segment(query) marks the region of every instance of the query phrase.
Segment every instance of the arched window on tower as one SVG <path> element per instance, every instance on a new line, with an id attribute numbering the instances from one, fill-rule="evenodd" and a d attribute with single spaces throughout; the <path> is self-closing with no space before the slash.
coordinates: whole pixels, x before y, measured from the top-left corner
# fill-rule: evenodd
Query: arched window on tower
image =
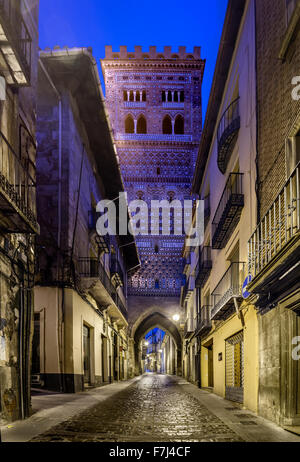
<path id="1" fill-rule="evenodd" d="M 172 124 L 171 117 L 168 115 L 166 115 L 163 120 L 162 129 L 163 134 L 172 134 Z"/>
<path id="2" fill-rule="evenodd" d="M 136 100 L 137 102 L 141 101 L 141 98 L 140 91 L 137 91 L 136 94 Z"/>
<path id="3" fill-rule="evenodd" d="M 133 91 L 130 91 L 130 97 L 129 99 L 132 103 L 134 100 L 134 95 Z"/>
<path id="4" fill-rule="evenodd" d="M 178 115 L 175 120 L 175 124 L 174 131 L 175 134 L 184 134 L 184 118 L 180 115 Z"/>
<path id="5" fill-rule="evenodd" d="M 155 253 L 158 254 L 159 252 L 159 247 L 157 243 L 154 248 Z"/>
<path id="6" fill-rule="evenodd" d="M 170 91 L 168 91 L 168 99 L 167 97 L 168 102 L 172 102 L 172 92 Z"/>
<path id="7" fill-rule="evenodd" d="M 146 102 L 146 91 L 142 91 L 142 101 L 145 102 Z"/>
<path id="8" fill-rule="evenodd" d="M 146 134 L 147 132 L 147 123 L 145 118 L 142 114 L 138 119 L 137 126 L 137 133 L 140 134 Z"/>
<path id="9" fill-rule="evenodd" d="M 127 101 L 128 97 L 127 91 L 123 91 L 123 100 L 126 101 Z"/>
<path id="10" fill-rule="evenodd" d="M 134 121 L 132 116 L 130 115 L 128 115 L 125 120 L 125 133 L 134 133 Z"/>
<path id="11" fill-rule="evenodd" d="M 184 102 L 184 91 L 181 91 L 180 94 L 180 102 Z"/>
<path id="12" fill-rule="evenodd" d="M 157 278 L 155 281 L 155 289 L 159 289 L 159 281 Z"/>
<path id="13" fill-rule="evenodd" d="M 166 95 L 165 91 L 162 91 L 162 102 L 166 102 Z"/>

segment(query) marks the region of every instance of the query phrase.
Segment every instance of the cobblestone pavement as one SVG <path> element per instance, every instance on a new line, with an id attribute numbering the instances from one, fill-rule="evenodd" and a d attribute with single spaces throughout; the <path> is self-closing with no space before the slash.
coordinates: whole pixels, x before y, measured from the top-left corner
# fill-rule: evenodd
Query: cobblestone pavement
<path id="1" fill-rule="evenodd" d="M 190 394 L 183 390 L 179 382 L 168 375 L 144 375 L 139 381 L 134 383 L 124 390 L 96 405 L 92 408 L 52 428 L 48 431 L 31 440 L 34 442 L 169 442 L 220 442 L 243 441 L 238 435 Z"/>

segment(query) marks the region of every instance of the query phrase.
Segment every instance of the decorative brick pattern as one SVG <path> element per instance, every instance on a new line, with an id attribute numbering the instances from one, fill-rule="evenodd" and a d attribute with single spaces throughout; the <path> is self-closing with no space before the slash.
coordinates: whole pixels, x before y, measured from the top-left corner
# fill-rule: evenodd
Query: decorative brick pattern
<path id="1" fill-rule="evenodd" d="M 300 65 L 300 41 L 299 34 L 290 44 L 285 61 L 279 60 L 279 54 L 283 38 L 287 29 L 286 10 L 285 1 L 264 0 L 256 3 L 257 41 L 257 70 L 258 80 L 257 84 L 258 110 L 258 166 L 259 178 L 258 191 L 260 203 L 260 213 L 262 218 L 285 183 L 286 174 L 285 157 L 285 137 L 295 136 L 300 127 L 300 111 L 299 102 L 293 100 L 291 94 L 293 87 L 291 83 L 293 77 L 299 75 Z"/>
<path id="2" fill-rule="evenodd" d="M 106 103 L 112 124 L 122 171 L 129 200 L 142 199 L 148 203 L 152 200 L 175 199 L 190 199 L 191 181 L 202 129 L 201 90 L 205 61 L 200 58 L 200 48 L 195 47 L 193 53 L 187 53 L 185 47 L 180 47 L 178 53 L 172 53 L 170 47 L 165 47 L 164 53 L 157 53 L 155 47 L 150 47 L 149 53 L 143 53 L 141 47 L 135 47 L 135 53 L 128 52 L 125 46 L 115 53 L 111 47 L 106 47 L 106 55 L 102 62 L 106 88 Z M 137 240 L 142 266 L 129 283 L 129 294 L 151 296 L 176 296 L 180 295 L 182 267 L 181 256 L 184 236 L 139 236 Z M 169 134 L 163 134 L 163 119 L 168 114 L 175 125 L 175 118 L 179 115 L 184 116 L 184 134 Z M 147 120 L 147 133 L 125 133 L 125 119 L 129 114 L 136 122 L 142 114 Z M 142 104 L 139 100 L 141 90 L 146 92 L 146 102 Z M 126 102 L 129 93 L 137 101 Z M 166 92 L 173 101 L 168 102 L 164 101 Z M 178 102 L 178 97 L 181 93 L 185 102 Z"/>

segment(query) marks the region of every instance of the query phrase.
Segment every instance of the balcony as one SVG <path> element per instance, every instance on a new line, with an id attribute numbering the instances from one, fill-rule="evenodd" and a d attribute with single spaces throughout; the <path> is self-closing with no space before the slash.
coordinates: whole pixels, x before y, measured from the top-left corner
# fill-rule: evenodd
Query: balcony
<path id="1" fill-rule="evenodd" d="M 221 118 L 218 128 L 217 134 L 218 144 L 218 161 L 217 161 L 219 169 L 224 175 L 238 135 L 240 127 L 239 97 L 237 99 L 233 101 L 225 111 Z"/>
<path id="2" fill-rule="evenodd" d="M 186 339 L 188 338 L 194 333 L 196 324 L 195 325 L 195 320 L 192 318 L 187 318 L 184 327 L 184 338 Z"/>
<path id="3" fill-rule="evenodd" d="M 146 102 L 144 101 L 128 101 L 124 102 L 124 107 L 129 108 L 145 108 L 146 106 Z"/>
<path id="4" fill-rule="evenodd" d="M 181 306 L 184 306 L 185 302 L 186 302 L 190 299 L 193 294 L 195 287 L 195 281 L 193 277 L 189 277 L 189 278 L 182 288 L 181 293 Z"/>
<path id="5" fill-rule="evenodd" d="M 163 108 L 172 109 L 184 109 L 184 102 L 163 102 L 162 104 Z"/>
<path id="6" fill-rule="evenodd" d="M 110 251 L 110 237 L 108 234 L 104 236 L 100 235 L 97 233 L 96 239 L 95 239 L 99 248 L 99 250 L 104 252 L 108 254 Z M 94 210 L 92 210 L 88 212 L 88 227 L 90 231 L 92 231 L 96 232 L 96 225 L 99 214 Z"/>
<path id="7" fill-rule="evenodd" d="M 153 134 L 138 134 L 130 133 L 120 134 L 120 133 L 115 136 L 116 141 L 146 141 L 169 142 L 193 142 L 193 137 L 192 135 L 188 135 L 180 134 L 182 135 Z"/>
<path id="8" fill-rule="evenodd" d="M 97 258 L 78 258 L 78 272 L 80 276 L 84 279 L 99 279 L 110 296 L 114 290 L 114 287 L 112 283 L 103 266 Z"/>
<path id="9" fill-rule="evenodd" d="M 115 304 L 121 312 L 126 320 L 128 317 L 128 312 L 127 308 L 123 302 L 121 298 L 115 290 L 113 293 L 112 291 L 112 298 Z"/>
<path id="10" fill-rule="evenodd" d="M 211 251 L 211 247 L 207 246 L 203 247 L 200 252 L 195 274 L 196 279 L 195 280 L 195 284 L 197 288 L 201 288 L 204 285 L 208 278 L 210 274 L 212 267 Z"/>
<path id="11" fill-rule="evenodd" d="M 210 195 L 207 195 L 204 199 L 204 228 L 205 230 L 209 222 L 211 213 L 210 200 Z"/>
<path id="12" fill-rule="evenodd" d="M 31 61 L 31 46 L 32 40 L 27 28 L 25 21 L 23 19 L 20 7 L 20 0 L 0 0 L 0 46 L 5 61 L 10 71 L 12 79 L 11 83 L 19 85 L 30 85 Z"/>
<path id="13" fill-rule="evenodd" d="M 124 284 L 124 278 L 123 271 L 119 262 L 117 259 L 116 255 L 111 255 L 110 270 L 111 275 L 114 279 L 116 282 L 117 286 L 123 286 Z"/>
<path id="14" fill-rule="evenodd" d="M 29 173 L 30 164 L 28 160 L 22 162 L 20 158 L 15 152 L 2 132 L 0 132 L 0 215 L 4 230 L 10 233 L 30 233 L 34 234 L 39 233 L 39 227 L 36 217 L 36 183 Z"/>
<path id="15" fill-rule="evenodd" d="M 119 311 L 127 321 L 127 309 L 113 284 L 102 265 L 97 258 L 79 258 L 77 264 L 77 271 L 81 279 L 81 289 L 84 291 L 88 291 L 92 296 L 102 307 L 107 309 L 110 316 L 117 321 L 120 321 Z"/>
<path id="16" fill-rule="evenodd" d="M 267 305 L 273 297 L 275 300 L 279 290 L 284 294 L 284 288 L 292 287 L 299 278 L 300 244 L 299 246 L 300 234 L 300 166 L 299 162 L 284 186 L 266 214 L 262 219 L 248 242 L 248 260 L 249 272 L 252 276 L 252 280 L 248 287 L 250 291 L 261 295 L 260 299 L 263 303 L 264 298 L 263 293 L 268 299 Z"/>
<path id="17" fill-rule="evenodd" d="M 235 299 L 241 299 L 242 297 L 241 292 L 242 288 L 242 284 L 245 276 L 245 268 L 246 264 L 243 262 L 233 262 L 225 273 L 212 293 L 212 299 L 213 303 L 211 313 L 211 319 L 216 320 L 223 320 L 233 313 L 235 309 Z"/>
<path id="18" fill-rule="evenodd" d="M 186 273 L 188 269 L 191 264 L 191 254 L 189 253 L 185 259 L 184 257 L 184 267 L 183 272 Z"/>
<path id="19" fill-rule="evenodd" d="M 212 249 L 221 249 L 225 247 L 232 233 L 239 221 L 244 205 L 243 182 L 243 173 L 231 173 L 227 182 L 217 209 L 212 224 Z"/>
<path id="20" fill-rule="evenodd" d="M 196 334 L 197 336 L 201 337 L 205 335 L 210 331 L 212 326 L 211 317 L 211 308 L 210 304 L 205 306 L 201 307 L 200 313 L 198 315 L 196 319 L 197 321 L 196 330 L 195 328 Z"/>

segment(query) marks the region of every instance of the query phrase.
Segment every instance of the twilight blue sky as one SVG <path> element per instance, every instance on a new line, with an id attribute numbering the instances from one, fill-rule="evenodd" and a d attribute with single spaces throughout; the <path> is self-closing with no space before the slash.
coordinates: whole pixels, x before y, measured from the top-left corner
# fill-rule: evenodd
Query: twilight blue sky
<path id="1" fill-rule="evenodd" d="M 120 45 L 127 45 L 129 51 L 133 51 L 135 45 L 141 45 L 145 51 L 152 45 L 156 45 L 158 51 L 162 51 L 164 45 L 170 45 L 175 51 L 179 45 L 187 45 L 187 51 L 192 51 L 194 46 L 202 46 L 202 57 L 207 60 L 203 86 L 203 118 L 206 109 L 227 5 L 227 0 L 188 0 L 184 2 L 177 0 L 142 0 L 138 1 L 130 0 L 125 1 L 117 0 L 112 1 L 96 0 L 40 0 L 40 47 L 66 46 L 92 46 L 94 55 L 98 60 L 104 56 L 104 45 L 113 45 L 113 50 L 117 51 Z"/>

